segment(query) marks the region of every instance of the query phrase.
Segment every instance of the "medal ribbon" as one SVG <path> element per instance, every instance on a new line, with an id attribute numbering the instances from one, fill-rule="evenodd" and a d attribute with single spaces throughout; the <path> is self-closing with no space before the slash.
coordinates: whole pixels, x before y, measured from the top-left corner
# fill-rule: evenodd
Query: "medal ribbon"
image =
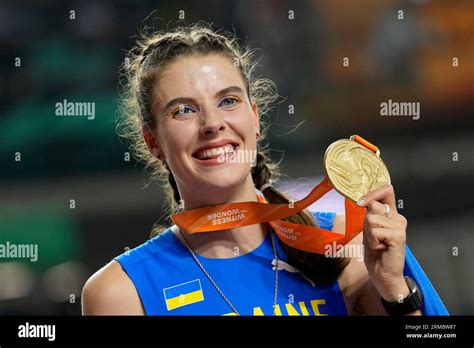
<path id="1" fill-rule="evenodd" d="M 325 254 L 326 246 L 335 243 L 337 250 L 354 238 L 357 234 L 363 230 L 366 210 L 364 207 L 360 207 L 345 196 L 345 234 L 337 233 L 316 227 L 288 222 L 281 220 L 300 212 L 318 200 L 335 187 L 330 182 L 327 175 L 305 198 L 293 203 L 285 204 L 275 204 L 269 203 L 263 198 L 257 195 L 258 202 L 247 202 L 229 203 L 218 205 L 198 208 L 182 212 L 171 216 L 172 221 L 183 230 L 189 233 L 202 233 L 222 230 L 267 222 L 271 225 L 278 237 L 282 242 L 294 248 L 312 253 Z M 361 137 L 355 136 L 353 140 L 376 152 L 378 148 Z"/>

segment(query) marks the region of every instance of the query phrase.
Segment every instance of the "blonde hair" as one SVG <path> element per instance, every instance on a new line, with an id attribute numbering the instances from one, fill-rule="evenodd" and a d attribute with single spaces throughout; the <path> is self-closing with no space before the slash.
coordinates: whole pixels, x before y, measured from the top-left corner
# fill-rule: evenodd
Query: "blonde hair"
<path id="1" fill-rule="evenodd" d="M 180 202 L 180 197 L 176 182 L 166 163 L 154 157 L 149 150 L 143 138 L 142 127 L 153 129 L 156 125 L 151 108 L 154 83 L 167 65 L 179 58 L 197 55 L 220 54 L 232 60 L 244 79 L 250 100 L 256 103 L 261 119 L 261 135 L 257 144 L 257 154 L 256 163 L 251 172 L 255 186 L 259 188 L 269 182 L 273 184 L 263 191 L 266 200 L 272 203 L 289 203 L 289 199 L 274 187 L 280 176 L 279 164 L 271 161 L 268 154 L 268 147 L 262 143 L 268 129 L 262 120 L 279 98 L 275 84 L 271 80 L 256 76 L 256 68 L 259 62 L 255 58 L 255 51 L 247 47 L 242 48 L 234 34 L 218 30 L 214 30 L 209 24 L 198 23 L 188 26 L 179 26 L 172 30 L 143 35 L 132 50 L 124 67 L 125 84 L 121 101 L 121 112 L 118 127 L 119 134 L 130 142 L 130 148 L 135 158 L 144 163 L 152 178 L 162 183 L 167 202 L 167 214 L 175 213 Z M 322 255 L 310 253 L 295 249 L 283 244 L 290 261 L 296 267 L 317 283 L 327 283 L 335 280 L 349 262 L 345 259 L 326 258 Z M 303 211 L 285 219 L 290 222 L 316 226 L 314 219 L 308 212 Z M 165 230 L 166 226 L 155 224 L 151 233 L 151 238 Z"/>

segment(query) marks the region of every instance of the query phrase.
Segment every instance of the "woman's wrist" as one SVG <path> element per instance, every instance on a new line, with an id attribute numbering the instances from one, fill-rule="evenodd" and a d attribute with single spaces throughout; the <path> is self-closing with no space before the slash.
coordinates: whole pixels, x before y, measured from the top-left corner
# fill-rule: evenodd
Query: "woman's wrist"
<path id="1" fill-rule="evenodd" d="M 410 294 L 410 290 L 405 279 L 402 275 L 400 278 L 392 282 L 380 284 L 375 283 L 374 281 L 374 285 L 378 292 L 383 299 L 388 302 L 393 302 L 401 300 L 408 296 Z"/>

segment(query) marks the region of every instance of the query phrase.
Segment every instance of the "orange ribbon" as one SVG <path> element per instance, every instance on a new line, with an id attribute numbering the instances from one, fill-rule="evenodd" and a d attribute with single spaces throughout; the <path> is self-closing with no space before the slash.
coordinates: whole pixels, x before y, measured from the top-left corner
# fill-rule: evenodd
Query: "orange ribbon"
<path id="1" fill-rule="evenodd" d="M 365 208 L 360 207 L 349 199 L 345 197 L 345 211 L 346 215 L 345 234 L 340 234 L 316 227 L 292 223 L 280 220 L 296 214 L 309 206 L 334 188 L 326 176 L 307 196 L 300 200 L 289 204 L 269 204 L 257 194 L 258 202 L 245 202 L 231 203 L 199 208 L 176 214 L 171 217 L 172 221 L 183 230 L 189 233 L 196 233 L 209 232 L 268 222 L 273 228 L 279 239 L 286 244 L 294 248 L 314 253 L 325 254 L 327 245 L 336 245 L 338 250 L 352 239 L 363 229 L 365 217 Z"/>
<path id="2" fill-rule="evenodd" d="M 341 234 L 316 227 L 292 223 L 280 220 L 298 213 L 312 204 L 334 188 L 327 176 L 306 197 L 293 203 L 285 204 L 271 204 L 266 202 L 264 198 L 257 195 L 258 202 L 247 202 L 231 203 L 194 209 L 171 216 L 172 221 L 182 229 L 189 233 L 196 233 L 209 232 L 268 222 L 272 227 L 280 240 L 291 247 L 301 250 L 321 254 L 326 254 L 328 245 L 331 245 L 333 255 L 344 245 L 354 238 L 363 229 L 366 211 L 365 207 L 360 207 L 345 196 L 345 234 Z M 377 147 L 358 135 L 353 135 L 351 139 L 361 144 L 378 155 L 379 151 Z"/>

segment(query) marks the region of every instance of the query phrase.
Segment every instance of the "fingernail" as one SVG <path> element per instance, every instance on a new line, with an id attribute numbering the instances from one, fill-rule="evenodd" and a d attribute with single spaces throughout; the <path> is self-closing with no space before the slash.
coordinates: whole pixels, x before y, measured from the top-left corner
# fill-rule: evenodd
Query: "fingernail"
<path id="1" fill-rule="evenodd" d="M 366 198 L 364 197 L 360 199 L 357 203 L 359 206 L 362 206 L 366 200 Z"/>

